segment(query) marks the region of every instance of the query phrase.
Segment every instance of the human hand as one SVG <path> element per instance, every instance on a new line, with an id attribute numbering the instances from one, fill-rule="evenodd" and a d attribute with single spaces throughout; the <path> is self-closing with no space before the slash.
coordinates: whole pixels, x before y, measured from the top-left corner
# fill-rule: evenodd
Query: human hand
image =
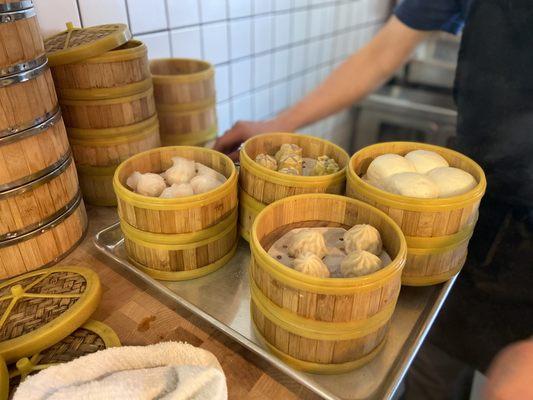
<path id="1" fill-rule="evenodd" d="M 275 119 L 262 121 L 239 121 L 233 125 L 234 126 L 224 133 L 224 135 L 218 138 L 214 146 L 215 150 L 225 153 L 234 161 L 238 160 L 239 156 L 239 148 L 242 143 L 248 139 L 261 133 L 286 131 L 282 123 Z"/>
<path id="2" fill-rule="evenodd" d="M 487 400 L 500 400 L 533 399 L 533 386 L 530 384 L 533 377 L 533 340 L 528 340 L 514 343 L 506 347 L 500 351 L 491 364 L 487 375 L 488 379 L 486 383 L 484 397 Z"/>

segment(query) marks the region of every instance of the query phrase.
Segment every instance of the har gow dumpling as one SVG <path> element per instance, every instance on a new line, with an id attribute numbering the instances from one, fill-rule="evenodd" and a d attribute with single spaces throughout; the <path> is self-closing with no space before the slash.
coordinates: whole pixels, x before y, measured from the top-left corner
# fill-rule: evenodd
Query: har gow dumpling
<path id="1" fill-rule="evenodd" d="M 328 252 L 324 237 L 322 233 L 316 230 L 310 229 L 302 229 L 293 235 L 288 247 L 288 255 L 294 257 L 298 257 L 303 254 L 308 253 L 314 254 L 320 258 L 324 257 Z"/>
<path id="2" fill-rule="evenodd" d="M 207 192 L 213 190 L 224 183 L 209 175 L 198 175 L 191 179 L 190 184 L 193 188 L 194 194 L 198 194 Z"/>
<path id="3" fill-rule="evenodd" d="M 389 177 L 396 174 L 404 172 L 416 172 L 414 166 L 405 158 L 397 154 L 384 154 L 375 158 L 370 164 L 366 172 L 367 180 L 373 185 L 379 187 Z"/>
<path id="4" fill-rule="evenodd" d="M 173 165 L 162 174 L 169 185 L 175 184 L 186 183 L 190 181 L 196 174 L 195 162 L 191 160 L 181 157 L 173 157 L 172 159 Z"/>
<path id="5" fill-rule="evenodd" d="M 138 171 L 135 171 L 128 177 L 126 181 L 126 185 L 132 189 L 134 191 L 136 191 L 139 178 L 142 174 Z"/>
<path id="6" fill-rule="evenodd" d="M 382 240 L 379 231 L 374 227 L 368 224 L 359 224 L 354 226 L 345 233 L 343 239 L 346 252 L 349 253 L 359 250 L 364 250 L 376 255 L 380 254 L 382 250 Z"/>
<path id="7" fill-rule="evenodd" d="M 405 155 L 405 159 L 411 162 L 418 173 L 424 174 L 428 172 L 433 169 L 441 167 L 448 167 L 449 165 L 447 161 L 439 154 L 435 152 L 426 150 L 415 150 L 410 152 Z"/>
<path id="8" fill-rule="evenodd" d="M 198 175 L 209 175 L 222 182 L 226 182 L 226 178 L 224 175 L 217 171 L 203 164 L 196 162 L 195 163 L 195 167 L 197 176 Z"/>
<path id="9" fill-rule="evenodd" d="M 405 173 L 394 174 L 385 181 L 384 189 L 391 193 L 414 198 L 437 198 L 439 195 L 439 187 L 429 178 L 426 175 L 414 172 L 403 172 Z"/>
<path id="10" fill-rule="evenodd" d="M 350 253 L 341 261 L 341 267 L 340 265 L 341 272 L 344 277 L 357 277 L 373 273 L 382 268 L 382 260 L 376 255 L 364 250 L 357 250 Z"/>
<path id="11" fill-rule="evenodd" d="M 162 192 L 159 197 L 162 198 L 176 198 L 194 195 L 194 191 L 190 183 L 183 183 L 181 184 L 173 184 L 169 187 L 165 188 Z"/>
<path id="12" fill-rule="evenodd" d="M 462 169 L 451 167 L 442 167 L 431 170 L 427 174 L 428 178 L 431 179 L 438 188 L 439 192 L 439 197 L 444 198 L 460 195 L 469 191 L 477 185 L 476 179 L 470 174 Z"/>
<path id="13" fill-rule="evenodd" d="M 296 258 L 293 262 L 293 266 L 296 271 L 309 275 L 322 278 L 327 278 L 330 276 L 330 272 L 328 268 L 322 260 L 317 255 L 310 253 L 305 253 Z"/>
<path id="14" fill-rule="evenodd" d="M 144 174 L 140 174 L 137 181 L 136 192 L 144 196 L 157 197 L 161 194 L 166 187 L 165 181 L 160 175 L 153 173 L 146 173 Z"/>

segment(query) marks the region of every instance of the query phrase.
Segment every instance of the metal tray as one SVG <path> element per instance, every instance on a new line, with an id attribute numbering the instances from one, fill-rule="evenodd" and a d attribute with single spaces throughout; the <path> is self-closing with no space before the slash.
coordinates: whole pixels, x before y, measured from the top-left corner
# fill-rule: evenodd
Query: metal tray
<path id="1" fill-rule="evenodd" d="M 247 348 L 256 353 L 295 380 L 326 399 L 346 400 L 365 399 L 392 399 L 450 290 L 454 282 L 455 278 L 443 284 L 430 287 L 403 287 L 392 320 L 390 332 L 382 352 L 366 366 L 348 373 L 335 375 L 318 375 L 305 373 L 295 370 L 271 354 L 254 334 L 251 324 L 249 303 L 250 297 L 247 272 L 250 255 L 248 244 L 241 239 L 236 255 L 222 268 L 207 276 L 193 280 L 178 282 L 169 282 L 157 281 L 137 269 L 128 262 L 123 243 L 123 238 L 118 222 L 99 232 L 95 237 L 95 244 L 98 249 L 143 280 L 151 287 L 202 318 Z"/>

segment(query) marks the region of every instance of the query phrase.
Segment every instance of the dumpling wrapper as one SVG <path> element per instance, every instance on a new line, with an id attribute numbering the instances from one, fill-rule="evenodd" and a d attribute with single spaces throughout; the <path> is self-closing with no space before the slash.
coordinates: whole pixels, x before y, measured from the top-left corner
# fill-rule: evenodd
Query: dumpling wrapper
<path id="1" fill-rule="evenodd" d="M 362 250 L 357 250 L 350 253 L 342 260 L 340 269 L 343 276 L 346 277 L 357 277 L 371 274 L 382 268 L 382 260 L 377 256 L 369 252 Z"/>
<path id="2" fill-rule="evenodd" d="M 473 189 L 478 183 L 474 177 L 466 171 L 453 167 L 442 167 L 431 170 L 427 173 L 427 177 L 438 187 L 439 193 L 439 197 L 446 198 L 461 195 Z"/>
<path id="3" fill-rule="evenodd" d="M 379 231 L 374 227 L 368 224 L 358 224 L 349 229 L 344 235 L 343 238 L 345 250 L 348 253 L 358 250 L 365 250 L 377 255 L 381 254 L 382 250 L 382 240 Z"/>
<path id="4" fill-rule="evenodd" d="M 296 257 L 308 253 L 314 254 L 320 258 L 323 258 L 328 252 L 324 237 L 322 233 L 312 229 L 302 229 L 293 236 L 288 246 L 288 252 L 289 256 Z"/>
<path id="5" fill-rule="evenodd" d="M 208 175 L 213 177 L 221 182 L 225 182 L 227 179 L 224 175 L 217 171 L 201 163 L 195 162 L 195 167 L 197 176 L 198 175 Z"/>
<path id="6" fill-rule="evenodd" d="M 187 183 L 183 183 L 181 184 L 173 184 L 172 186 L 165 188 L 159 197 L 162 198 L 177 198 L 195 195 L 191 184 Z"/>
<path id="7" fill-rule="evenodd" d="M 163 191 L 167 187 L 164 179 L 160 175 L 153 173 L 146 173 L 139 176 L 137 182 L 136 192 L 142 195 L 152 197 L 158 197 Z"/>
<path id="8" fill-rule="evenodd" d="M 136 191 L 138 182 L 141 175 L 142 175 L 139 171 L 135 171 L 127 178 L 126 183 L 127 186 L 134 191 Z"/>
<path id="9" fill-rule="evenodd" d="M 428 172 L 433 169 L 441 167 L 448 167 L 449 163 L 439 154 L 435 152 L 426 150 L 415 150 L 408 153 L 404 156 L 413 165 L 417 172 L 424 174 Z"/>
<path id="10" fill-rule="evenodd" d="M 198 175 L 191 179 L 190 183 L 192 187 L 195 194 L 199 194 L 208 192 L 215 189 L 224 183 L 222 182 L 212 176 L 208 175 Z"/>
<path id="11" fill-rule="evenodd" d="M 327 278 L 330 276 L 330 272 L 328 268 L 324 262 L 317 255 L 310 253 L 305 253 L 294 259 L 293 264 L 293 268 L 297 271 L 309 275 L 322 278 Z"/>
<path id="12" fill-rule="evenodd" d="M 439 197 L 439 187 L 426 175 L 414 172 L 403 172 L 405 173 L 394 174 L 385 181 L 384 189 L 391 193 L 414 198 L 423 198 L 430 199 Z"/>
<path id="13" fill-rule="evenodd" d="M 172 157 L 173 166 L 168 169 L 162 174 L 168 184 L 170 185 L 174 184 L 187 183 L 196 175 L 195 161 L 191 160 L 181 157 Z"/>

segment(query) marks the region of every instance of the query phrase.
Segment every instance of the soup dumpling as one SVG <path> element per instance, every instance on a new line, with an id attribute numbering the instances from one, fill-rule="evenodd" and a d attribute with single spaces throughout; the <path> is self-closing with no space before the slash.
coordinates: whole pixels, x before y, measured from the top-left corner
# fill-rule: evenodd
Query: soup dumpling
<path id="1" fill-rule="evenodd" d="M 414 172 L 403 172 L 405 173 L 394 174 L 385 181 L 384 188 L 388 192 L 408 197 L 419 198 L 437 198 L 439 195 L 439 187 L 426 175 Z"/>
<path id="2" fill-rule="evenodd" d="M 447 161 L 439 154 L 435 152 L 426 150 L 415 150 L 406 154 L 405 158 L 412 163 L 417 172 L 424 174 L 428 172 L 433 169 L 441 167 L 448 167 L 449 165 Z"/>
<path id="3" fill-rule="evenodd" d="M 310 229 L 302 229 L 293 235 L 288 247 L 288 255 L 294 257 L 298 257 L 303 254 L 308 253 L 314 254 L 320 258 L 323 258 L 328 252 L 324 237 L 322 233 L 316 230 Z"/>
<path id="4" fill-rule="evenodd" d="M 382 262 L 380 258 L 374 254 L 363 250 L 357 250 L 350 253 L 341 261 L 340 269 L 343 277 L 357 277 L 367 275 L 378 271 L 382 266 Z"/>
<path id="5" fill-rule="evenodd" d="M 372 253 L 376 255 L 380 254 L 382 250 L 382 240 L 379 231 L 374 227 L 368 224 L 359 224 L 352 227 L 352 228 L 345 232 L 343 239 L 346 253 L 350 253 L 357 250 L 364 250 Z"/>
<path id="6" fill-rule="evenodd" d="M 297 258 L 293 259 L 293 266 L 296 271 L 309 275 L 322 278 L 326 278 L 330 276 L 330 272 L 328 268 L 324 262 L 317 255 L 310 253 L 303 253 Z"/>
<path id="7" fill-rule="evenodd" d="M 435 183 L 439 190 L 439 197 L 444 198 L 460 195 L 472 190 L 477 184 L 476 179 L 470 174 L 462 169 L 451 167 L 442 167 L 431 170 L 427 174 L 428 178 L 432 180 Z"/>

